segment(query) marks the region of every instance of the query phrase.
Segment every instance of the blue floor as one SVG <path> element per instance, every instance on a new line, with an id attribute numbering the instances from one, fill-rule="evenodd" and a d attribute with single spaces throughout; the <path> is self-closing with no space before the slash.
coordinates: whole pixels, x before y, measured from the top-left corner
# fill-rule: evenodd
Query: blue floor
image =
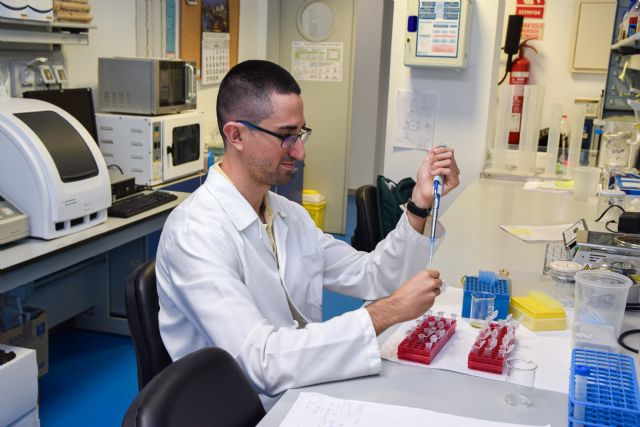
<path id="1" fill-rule="evenodd" d="M 129 337 L 87 331 L 61 326 L 51 330 L 49 338 L 49 373 L 40 379 L 40 419 L 42 427 L 72 427 L 76 426 L 111 427 L 121 425 L 122 418 L 130 403 L 137 394 L 137 376 L 135 354 L 132 343 Z M 325 291 L 323 317 L 327 319 L 360 306 L 362 301 Z M 348 202 L 346 234 L 334 236 L 349 243 L 356 223 L 354 198 L 350 196 Z"/>

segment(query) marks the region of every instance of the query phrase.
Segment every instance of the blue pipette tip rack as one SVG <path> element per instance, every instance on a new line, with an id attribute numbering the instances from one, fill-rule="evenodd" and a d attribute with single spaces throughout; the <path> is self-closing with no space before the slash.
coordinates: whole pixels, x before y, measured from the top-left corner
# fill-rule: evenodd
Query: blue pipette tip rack
<path id="1" fill-rule="evenodd" d="M 569 426 L 640 426 L 640 395 L 633 358 L 629 356 L 592 349 L 577 348 L 572 351 L 571 372 L 569 390 Z"/>
<path id="2" fill-rule="evenodd" d="M 465 276 L 464 283 L 463 305 L 461 314 L 463 318 L 470 318 L 471 295 L 476 292 L 487 292 L 495 295 L 494 308 L 499 313 L 495 320 L 506 319 L 509 312 L 510 294 L 510 284 L 509 280 L 499 276 L 494 272 L 480 270 L 478 276 Z"/>

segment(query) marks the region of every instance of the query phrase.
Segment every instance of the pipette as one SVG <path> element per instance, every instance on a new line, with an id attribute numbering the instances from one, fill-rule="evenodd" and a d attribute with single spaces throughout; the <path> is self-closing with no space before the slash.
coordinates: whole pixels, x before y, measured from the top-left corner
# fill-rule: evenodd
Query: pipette
<path id="1" fill-rule="evenodd" d="M 443 180 L 444 179 L 442 175 L 436 175 L 433 180 L 432 203 L 432 208 L 431 213 L 432 219 L 430 235 L 429 265 L 431 266 L 433 257 L 433 253 L 435 244 L 435 238 L 436 226 L 439 212 L 440 204 L 440 199 L 442 194 Z M 447 145 L 440 145 L 437 147 L 443 147 Z"/>

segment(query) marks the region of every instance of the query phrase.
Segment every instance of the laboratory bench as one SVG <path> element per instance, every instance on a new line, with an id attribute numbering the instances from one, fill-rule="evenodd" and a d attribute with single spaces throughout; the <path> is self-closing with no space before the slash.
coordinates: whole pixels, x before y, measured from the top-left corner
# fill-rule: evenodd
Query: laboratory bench
<path id="1" fill-rule="evenodd" d="M 525 242 L 501 229 L 498 225 L 546 225 L 573 224 L 582 217 L 586 220 L 590 230 L 603 230 L 602 225 L 592 222 L 596 217 L 596 200 L 578 201 L 569 193 L 557 193 L 523 190 L 523 182 L 489 179 L 481 179 L 468 186 L 449 207 L 446 196 L 442 202 L 446 209 L 440 219 L 446 230 L 446 235 L 433 260 L 433 268 L 441 271 L 441 276 L 449 286 L 460 287 L 462 275 L 477 275 L 480 270 L 496 271 L 502 268 L 510 270 L 512 281 L 512 295 L 523 295 L 532 290 L 539 290 L 553 294 L 553 283 L 545 279 L 542 273 L 544 263 L 546 242 Z M 413 407 L 491 421 L 539 425 L 566 426 L 568 421 L 568 394 L 541 389 L 534 389 L 533 406 L 526 408 L 513 407 L 504 402 L 505 389 L 504 382 L 449 371 L 434 369 L 382 360 L 382 369 L 379 375 L 315 385 L 287 391 L 259 424 L 264 427 L 279 425 L 301 392 L 323 393 L 338 398 Z M 621 330 L 640 328 L 640 313 L 627 313 Z M 378 339 L 380 346 L 395 330 L 397 326 L 386 331 Z M 640 338 L 628 342 L 639 347 Z M 620 347 L 622 353 L 631 354 Z"/>
<path id="2" fill-rule="evenodd" d="M 49 328 L 72 318 L 77 325 L 95 330 L 128 335 L 128 328 L 124 311 L 124 285 L 126 277 L 130 271 L 155 253 L 155 248 L 149 249 L 148 240 L 150 235 L 161 230 L 170 212 L 190 194 L 182 192 L 174 192 L 178 199 L 126 219 L 110 217 L 103 223 L 85 230 L 52 240 L 28 238 L 0 247 L 0 293 L 11 291 L 24 299 L 22 304 L 43 308 L 47 311 Z"/>

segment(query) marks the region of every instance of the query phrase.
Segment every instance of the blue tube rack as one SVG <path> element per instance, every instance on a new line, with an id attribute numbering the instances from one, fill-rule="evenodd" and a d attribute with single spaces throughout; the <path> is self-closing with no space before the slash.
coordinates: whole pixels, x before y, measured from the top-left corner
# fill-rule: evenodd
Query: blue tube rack
<path id="1" fill-rule="evenodd" d="M 571 372 L 569 391 L 569 426 L 640 426 L 640 396 L 633 358 L 630 356 L 591 349 L 575 348 L 572 353 Z"/>
<path id="2" fill-rule="evenodd" d="M 509 312 L 510 296 L 510 284 L 509 280 L 497 276 L 494 272 L 480 271 L 478 276 L 465 276 L 464 283 L 464 290 L 462 310 L 461 315 L 465 318 L 470 318 L 471 295 L 476 292 L 487 292 L 495 295 L 494 310 L 498 310 L 497 320 L 506 318 Z"/>

